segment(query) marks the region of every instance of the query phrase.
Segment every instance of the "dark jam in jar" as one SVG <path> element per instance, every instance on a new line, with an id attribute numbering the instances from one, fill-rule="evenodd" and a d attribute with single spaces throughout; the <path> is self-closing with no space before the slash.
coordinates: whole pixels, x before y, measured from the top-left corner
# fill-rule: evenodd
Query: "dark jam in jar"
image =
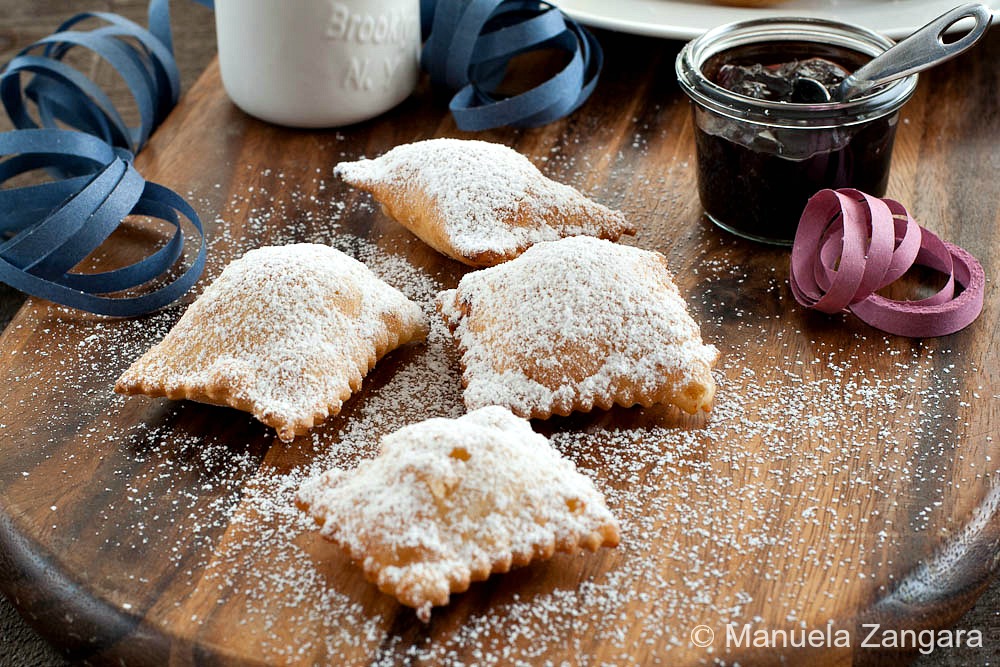
<path id="1" fill-rule="evenodd" d="M 763 241 L 790 244 L 806 201 L 821 188 L 853 187 L 878 197 L 884 194 L 887 185 L 897 113 L 859 123 L 832 124 L 828 127 L 793 127 L 730 117 L 694 105 L 699 195 L 707 214 L 719 225 L 738 234 Z M 738 94 L 778 102 L 795 102 L 792 91 L 796 75 L 818 79 L 831 91 L 848 72 L 856 70 L 871 57 L 842 47 L 806 42 L 771 42 L 745 45 L 711 56 L 701 70 L 709 81 Z"/>
<path id="2" fill-rule="evenodd" d="M 713 81 L 726 89 L 752 98 L 785 102 L 806 103 L 813 101 L 800 84 L 807 81 L 817 83 L 823 86 L 829 97 L 837 97 L 836 88 L 850 73 L 840 65 L 824 58 L 811 57 L 803 60 L 795 60 L 767 65 L 757 63 L 746 65 L 727 63 L 721 66 Z"/>

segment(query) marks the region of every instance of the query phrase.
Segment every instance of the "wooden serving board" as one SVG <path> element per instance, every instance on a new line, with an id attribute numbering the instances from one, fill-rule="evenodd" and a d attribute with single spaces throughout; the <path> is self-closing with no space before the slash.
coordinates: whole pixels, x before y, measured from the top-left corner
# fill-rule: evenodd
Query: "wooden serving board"
<path id="1" fill-rule="evenodd" d="M 183 304 L 137 320 L 106 320 L 30 300 L 4 333 L 0 352 L 0 585 L 37 629 L 77 659 L 132 664 L 695 664 L 704 662 L 845 664 L 908 660 L 917 647 L 864 649 L 865 624 L 880 623 L 882 630 L 946 628 L 969 607 L 997 568 L 1000 533 L 1000 352 L 997 335 L 998 169 L 1000 35 L 926 77 L 902 114 L 889 193 L 905 203 L 921 223 L 981 258 L 990 279 L 982 318 L 959 335 L 922 341 L 882 335 L 852 318 L 805 312 L 793 302 L 787 286 L 787 251 L 744 242 L 717 231 L 702 218 L 696 195 L 692 134 L 686 101 L 672 80 L 677 44 L 602 33 L 609 60 L 595 97 L 570 118 L 536 130 L 487 132 L 477 137 L 507 143 L 533 159 L 546 173 L 628 213 L 641 227 L 632 243 L 665 253 L 707 339 L 721 349 L 717 406 L 710 417 L 685 417 L 669 409 L 620 409 L 534 423 L 604 491 L 624 530 L 620 548 L 577 556 L 559 556 L 474 586 L 423 624 L 371 584 L 289 504 L 298 483 L 313 472 L 373 455 L 380 435 L 428 416 L 462 414 L 459 371 L 452 345 L 438 324 L 427 343 L 397 351 L 380 363 L 341 415 L 288 446 L 245 414 L 211 406 L 113 395 L 116 376 L 178 319 Z M 338 131 L 310 132 L 276 128 L 246 117 L 228 102 L 212 65 L 137 161 L 143 175 L 186 194 L 208 223 L 210 261 L 201 288 L 247 248 L 299 241 L 325 242 L 352 253 L 428 308 L 436 291 L 454 286 L 466 269 L 432 251 L 331 175 L 336 161 L 382 153 L 399 143 L 439 136 L 461 136 L 446 113 L 446 98 L 426 87 L 381 119 Z M 763 649 L 739 641 L 745 625 L 750 632 L 821 630 L 836 647 Z M 138 220 L 110 241 L 96 266 L 135 256 L 161 233 Z M 695 646 L 691 631 L 702 624 L 716 633 L 709 647 Z"/>

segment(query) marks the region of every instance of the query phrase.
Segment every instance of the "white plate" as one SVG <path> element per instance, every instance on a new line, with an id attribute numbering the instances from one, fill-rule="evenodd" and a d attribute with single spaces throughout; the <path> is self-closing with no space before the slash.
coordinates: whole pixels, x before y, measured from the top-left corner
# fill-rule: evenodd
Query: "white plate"
<path id="1" fill-rule="evenodd" d="M 734 21 L 771 16 L 806 16 L 832 19 L 862 25 L 893 38 L 903 37 L 948 10 L 960 4 L 963 0 L 787 0 L 766 8 L 734 7 L 703 0 L 556 0 L 556 4 L 567 14 L 586 25 L 635 34 L 667 38 L 689 40 L 716 26 Z M 990 0 L 985 3 L 993 9 L 995 26 L 1000 16 L 1000 0 Z"/>

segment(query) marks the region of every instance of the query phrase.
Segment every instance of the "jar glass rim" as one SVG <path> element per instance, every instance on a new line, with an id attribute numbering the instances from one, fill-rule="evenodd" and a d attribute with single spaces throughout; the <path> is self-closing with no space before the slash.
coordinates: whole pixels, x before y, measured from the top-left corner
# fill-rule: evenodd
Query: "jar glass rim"
<path id="1" fill-rule="evenodd" d="M 768 17 L 726 24 L 712 29 L 687 43 L 678 54 L 675 65 L 678 81 L 685 93 L 699 104 L 734 119 L 786 127 L 840 127 L 870 120 L 895 112 L 907 101 L 914 91 L 917 80 L 916 74 L 897 80 L 852 100 L 814 104 L 794 103 L 757 99 L 730 91 L 710 80 L 702 70 L 708 59 L 717 54 L 751 44 L 782 42 L 809 42 L 847 49 L 873 57 L 893 46 L 893 41 L 861 26 L 824 19 L 801 17 Z"/>

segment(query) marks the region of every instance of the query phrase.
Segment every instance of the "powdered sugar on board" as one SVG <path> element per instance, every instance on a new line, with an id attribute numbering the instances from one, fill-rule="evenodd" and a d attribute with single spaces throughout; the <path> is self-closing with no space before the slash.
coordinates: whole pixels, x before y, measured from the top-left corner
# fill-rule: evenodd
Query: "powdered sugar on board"
<path id="1" fill-rule="evenodd" d="M 1000 386 L 978 358 L 950 348 L 948 341 L 921 343 L 858 332 L 831 344 L 821 328 L 803 328 L 779 271 L 747 292 L 753 265 L 744 270 L 713 245 L 700 248 L 687 296 L 707 340 L 722 349 L 717 403 L 705 422 L 658 410 L 619 410 L 534 424 L 602 490 L 622 526 L 622 543 L 608 562 L 593 554 L 555 559 L 477 586 L 454 601 L 461 619 L 441 615 L 424 634 L 415 634 L 387 595 L 368 602 L 369 589 L 338 583 L 337 571 L 351 572 L 344 582 L 361 581 L 319 536 L 311 519 L 292 505 L 295 491 L 304 480 L 331 467 L 351 467 L 375 454 L 379 435 L 426 417 L 463 414 L 457 355 L 432 305 L 436 292 L 455 284 L 340 228 L 339 209 L 325 210 L 331 222 L 320 227 L 297 220 L 284 229 L 280 213 L 246 200 L 250 237 L 226 237 L 243 248 L 301 240 L 330 243 L 366 263 L 375 273 L 419 303 L 433 323 L 427 346 L 400 352 L 405 363 L 375 369 L 371 381 L 340 417 L 290 447 L 268 445 L 266 430 L 239 412 L 181 403 L 154 401 L 145 413 L 111 393 L 110 383 L 127 363 L 164 335 L 183 310 L 179 307 L 126 323 L 80 317 L 69 310 L 39 308 L 19 326 L 50 335 L 47 347 L 19 347 L 17 330 L 0 354 L 24 362 L 0 387 L 4 414 L 35 412 L 44 400 L 47 412 L 30 431 L 17 430 L 0 414 L 0 439 L 14 444 L 3 465 L 16 465 L 20 449 L 46 452 L 45 469 L 23 468 L 25 484 L 44 474 L 106 494 L 108 506 L 97 521 L 83 520 L 58 497 L 44 498 L 51 535 L 74 540 L 65 565 L 92 573 L 111 560 L 132 564 L 107 596 L 113 605 L 139 607 L 130 590 L 168 591 L 149 614 L 253 659 L 353 664 L 399 664 L 539 664 L 555 655 L 573 664 L 673 664 L 675 655 L 690 655 L 689 629 L 697 622 L 803 627 L 835 621 L 855 602 L 888 594 L 918 563 L 912 559 L 964 530 L 958 520 L 998 481 L 999 437 L 976 430 L 974 415 L 999 409 Z M 165 576 L 142 567 L 145 553 L 168 554 L 175 571 Z M 241 619 L 238 628 L 217 627 L 218 610 L 232 610 Z M 731 663 L 718 649 L 698 653 L 707 662 Z M 58 447 L 68 431 L 79 444 L 71 451 Z M 30 387 L 28 398 L 11 400 L 13 386 Z M 891 372 L 876 369 L 875 359 L 889 359 Z M 204 414 L 221 427 L 206 433 Z M 42 362 L 58 356 L 60 372 Z M 215 252 L 216 269 L 231 257 Z"/>

